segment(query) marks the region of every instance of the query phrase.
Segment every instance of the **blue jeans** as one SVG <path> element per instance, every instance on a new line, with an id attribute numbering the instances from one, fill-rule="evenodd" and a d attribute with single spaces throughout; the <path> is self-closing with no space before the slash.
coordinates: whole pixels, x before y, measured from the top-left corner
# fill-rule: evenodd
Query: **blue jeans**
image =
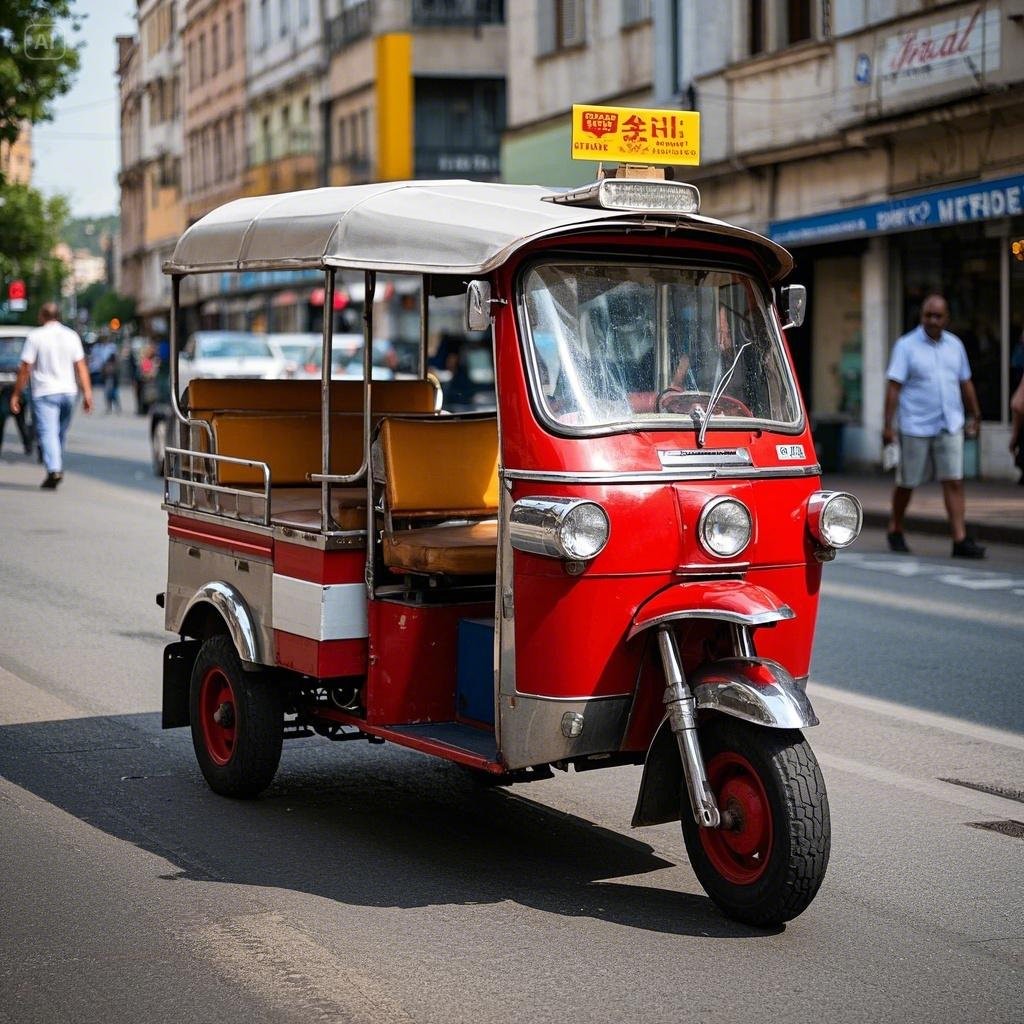
<path id="1" fill-rule="evenodd" d="M 55 473 L 62 472 L 63 449 L 68 428 L 70 424 L 76 395 L 68 394 L 33 397 L 32 401 L 38 437 L 45 466 L 48 472 Z"/>

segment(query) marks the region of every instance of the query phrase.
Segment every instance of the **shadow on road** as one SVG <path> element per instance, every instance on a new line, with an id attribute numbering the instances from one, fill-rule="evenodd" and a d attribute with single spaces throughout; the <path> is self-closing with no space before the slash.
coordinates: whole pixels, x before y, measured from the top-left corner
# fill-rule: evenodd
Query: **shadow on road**
<path id="1" fill-rule="evenodd" d="M 663 933 L 721 938 L 752 937 L 766 933 L 727 921 L 706 897 L 616 881 L 671 867 L 646 844 L 537 803 L 519 790 L 482 788 L 458 767 L 391 746 L 382 749 L 361 743 L 334 744 L 318 739 L 287 744 L 278 780 L 262 799 L 242 802 L 220 798 L 208 790 L 195 763 L 187 731 L 161 732 L 157 714 L 143 714 L 12 725 L 0 728 L 0 775 L 98 829 L 168 859 L 176 870 L 168 877 L 273 887 L 304 892 L 343 904 L 398 908 L 514 902 L 547 913 L 598 920 Z"/>

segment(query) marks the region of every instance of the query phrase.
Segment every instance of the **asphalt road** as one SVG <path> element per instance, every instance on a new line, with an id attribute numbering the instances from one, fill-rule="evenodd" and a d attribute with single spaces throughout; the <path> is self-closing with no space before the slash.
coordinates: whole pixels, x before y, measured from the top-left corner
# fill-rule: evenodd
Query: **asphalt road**
<path id="1" fill-rule="evenodd" d="M 394 747 L 309 740 L 287 745 L 278 779 L 264 799 L 230 802 L 209 793 L 196 766 L 187 732 L 159 730 L 160 660 L 166 638 L 153 595 L 164 586 L 165 554 L 159 483 L 148 474 L 144 420 L 100 415 L 75 419 L 65 484 L 54 494 L 38 491 L 42 471 L 6 446 L 0 472 L 0 1022 L 454 1021 L 739 1021 L 761 1020 L 1017 1022 L 1024 993 L 1024 841 L 1011 821 L 1024 821 L 1024 674 L 1020 670 L 1024 568 L 1016 548 L 975 567 L 928 555 L 898 563 L 870 536 L 828 568 L 810 694 L 823 724 L 808 733 L 829 784 L 834 849 L 825 885 L 807 913 L 781 930 L 756 931 L 724 920 L 695 883 L 676 826 L 629 829 L 639 771 L 620 769 L 565 776 L 513 789 L 481 789 L 455 767 Z"/>

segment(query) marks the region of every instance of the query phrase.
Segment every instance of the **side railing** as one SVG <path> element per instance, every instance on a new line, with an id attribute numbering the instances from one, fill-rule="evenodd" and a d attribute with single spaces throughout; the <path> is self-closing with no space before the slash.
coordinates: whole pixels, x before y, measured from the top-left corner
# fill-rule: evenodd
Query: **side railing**
<path id="1" fill-rule="evenodd" d="M 265 462 L 179 448 L 168 447 L 165 451 L 165 463 L 164 502 L 169 506 L 209 513 L 242 522 L 265 526 L 270 526 L 271 501 L 270 488 L 270 466 Z M 263 475 L 262 491 L 216 483 L 216 468 L 218 464 L 227 464 L 254 469 Z"/>

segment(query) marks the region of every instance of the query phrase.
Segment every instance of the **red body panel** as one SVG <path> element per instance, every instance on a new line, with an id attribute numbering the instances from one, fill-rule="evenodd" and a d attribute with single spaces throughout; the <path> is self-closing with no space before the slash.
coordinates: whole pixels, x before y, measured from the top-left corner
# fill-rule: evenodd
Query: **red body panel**
<path id="1" fill-rule="evenodd" d="M 168 536 L 172 539 L 216 548 L 241 557 L 266 558 L 272 557 L 274 548 L 273 539 L 250 531 L 219 524 L 199 521 L 170 513 L 168 517 Z"/>
<path id="2" fill-rule="evenodd" d="M 366 722 L 380 725 L 455 720 L 455 708 L 458 624 L 461 619 L 488 617 L 495 611 L 490 603 L 452 606 L 406 605 L 375 601 L 369 606 L 370 664 L 365 696 Z"/>
<path id="3" fill-rule="evenodd" d="M 325 551 L 307 546 L 277 541 L 274 553 L 274 570 L 278 574 L 321 584 L 354 583 L 364 581 L 365 551 L 361 549 L 338 551 Z"/>
<path id="4" fill-rule="evenodd" d="M 368 643 L 366 639 L 354 639 L 321 641 L 274 629 L 277 666 L 322 679 L 346 676 L 362 676 L 366 675 L 368 656 Z"/>

